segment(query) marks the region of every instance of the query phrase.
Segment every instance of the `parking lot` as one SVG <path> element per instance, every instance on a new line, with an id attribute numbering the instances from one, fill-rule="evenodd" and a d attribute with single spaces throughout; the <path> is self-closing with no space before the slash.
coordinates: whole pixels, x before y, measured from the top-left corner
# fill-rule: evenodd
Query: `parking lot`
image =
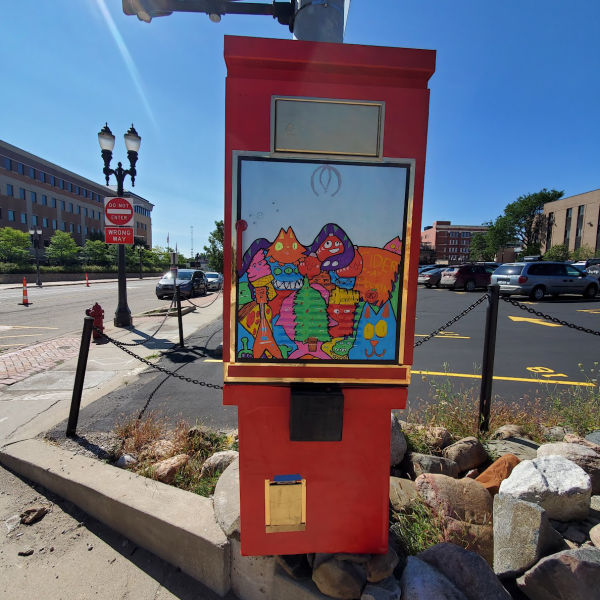
<path id="1" fill-rule="evenodd" d="M 570 386 L 595 384 L 589 380 L 596 376 L 594 362 L 600 361 L 600 336 L 578 331 L 563 325 L 550 322 L 501 300 L 499 307 L 493 393 L 502 398 L 517 400 L 521 398 L 546 397 Z M 416 406 L 419 400 L 432 397 L 432 384 L 448 381 L 457 388 L 479 390 L 487 301 L 485 301 L 451 327 L 415 349 L 413 374 L 409 396 L 409 404 Z M 425 337 L 468 307 L 485 292 L 479 290 L 471 293 L 419 286 L 415 332 L 415 341 Z M 548 298 L 536 303 L 524 297 L 512 298 L 527 307 L 570 323 L 594 330 L 600 330 L 600 298 L 586 300 L 579 296 L 564 295 L 556 299 Z"/>

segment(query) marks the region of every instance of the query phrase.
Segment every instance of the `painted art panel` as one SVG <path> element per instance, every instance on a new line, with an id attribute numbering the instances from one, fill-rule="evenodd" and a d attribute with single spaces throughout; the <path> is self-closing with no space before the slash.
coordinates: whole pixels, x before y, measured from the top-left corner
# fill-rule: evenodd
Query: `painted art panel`
<path id="1" fill-rule="evenodd" d="M 402 276 L 407 206 L 411 164 L 399 162 L 362 163 L 358 162 L 283 159 L 240 155 L 237 161 L 236 219 L 247 224 L 239 243 L 236 289 L 236 362 L 329 362 L 398 364 Z"/>

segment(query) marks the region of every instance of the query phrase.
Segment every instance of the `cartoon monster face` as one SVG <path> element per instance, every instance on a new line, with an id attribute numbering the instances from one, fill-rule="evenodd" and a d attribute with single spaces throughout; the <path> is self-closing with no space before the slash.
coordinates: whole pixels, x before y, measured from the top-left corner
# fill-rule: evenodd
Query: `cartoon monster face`
<path id="1" fill-rule="evenodd" d="M 395 350 L 396 320 L 389 301 L 387 301 L 377 313 L 371 305 L 365 304 L 359 321 L 356 339 L 353 347 L 349 353 L 349 358 L 355 360 L 393 360 L 395 356 Z"/>
<path id="2" fill-rule="evenodd" d="M 271 275 L 271 270 L 265 258 L 265 251 L 260 249 L 254 256 L 248 268 L 247 273 L 249 281 L 255 281 L 265 276 Z"/>
<path id="3" fill-rule="evenodd" d="M 332 260 L 332 257 L 341 254 L 344 250 L 343 242 L 335 234 L 329 234 L 323 243 L 319 247 L 316 252 L 317 258 L 322 262 L 328 260 Z"/>
<path id="4" fill-rule="evenodd" d="M 330 337 L 342 337 L 351 336 L 353 332 L 355 305 L 345 304 L 329 304 L 326 311 L 333 322 L 329 328 Z"/>
<path id="5" fill-rule="evenodd" d="M 340 288 L 347 290 L 352 290 L 354 286 L 356 279 L 355 277 L 340 277 L 336 271 L 330 271 L 331 279 L 331 283 Z"/>
<path id="6" fill-rule="evenodd" d="M 298 261 L 305 251 L 307 249 L 299 243 L 292 228 L 290 226 L 286 232 L 282 227 L 273 244 L 268 248 L 267 256 L 271 259 L 283 263 L 293 263 Z"/>
<path id="7" fill-rule="evenodd" d="M 338 356 L 343 357 L 347 356 L 349 351 L 352 346 L 353 340 L 345 339 L 336 342 L 332 347 L 332 352 Z"/>
<path id="8" fill-rule="evenodd" d="M 276 261 L 270 261 L 271 272 L 274 278 L 273 285 L 276 290 L 299 290 L 303 284 L 303 276 L 299 273 L 297 265 L 290 263 L 280 263 Z"/>

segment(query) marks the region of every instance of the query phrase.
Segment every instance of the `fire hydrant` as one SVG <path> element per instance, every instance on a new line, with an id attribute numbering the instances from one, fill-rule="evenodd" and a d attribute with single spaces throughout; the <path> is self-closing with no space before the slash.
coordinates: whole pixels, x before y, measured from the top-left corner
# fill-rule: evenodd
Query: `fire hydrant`
<path id="1" fill-rule="evenodd" d="M 102 333 L 104 329 L 103 322 L 104 315 L 104 311 L 98 303 L 95 303 L 91 308 L 85 310 L 86 315 L 93 317 L 93 329 L 92 331 L 94 340 L 100 339 Z"/>

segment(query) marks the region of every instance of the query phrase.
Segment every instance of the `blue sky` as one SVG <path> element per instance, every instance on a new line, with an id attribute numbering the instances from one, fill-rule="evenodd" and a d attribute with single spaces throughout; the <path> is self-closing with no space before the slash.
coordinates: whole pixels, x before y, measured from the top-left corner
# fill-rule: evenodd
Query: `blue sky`
<path id="1" fill-rule="evenodd" d="M 165 245 L 167 233 L 185 254 L 190 251 L 192 225 L 194 251 L 200 251 L 223 211 L 224 120 L 224 83 L 223 38 L 224 34 L 290 38 L 287 28 L 268 17 L 225 16 L 219 25 L 211 23 L 206 15 L 178 13 L 145 24 L 122 13 L 121 0 L 22 0 L 4 3 L 0 17 L 1 85 L 0 138 L 96 181 L 104 182 L 97 133 L 106 120 L 117 138 L 113 160 L 127 160 L 122 135 L 133 121 L 142 138 L 135 191 L 154 203 L 153 220 L 154 244 Z M 352 0 L 346 31 L 346 43 L 437 49 L 437 69 L 430 82 L 431 96 L 423 225 L 442 219 L 462 224 L 478 224 L 498 216 L 509 201 L 545 187 L 563 190 L 568 196 L 600 188 L 600 2 L 593 0 Z"/>

